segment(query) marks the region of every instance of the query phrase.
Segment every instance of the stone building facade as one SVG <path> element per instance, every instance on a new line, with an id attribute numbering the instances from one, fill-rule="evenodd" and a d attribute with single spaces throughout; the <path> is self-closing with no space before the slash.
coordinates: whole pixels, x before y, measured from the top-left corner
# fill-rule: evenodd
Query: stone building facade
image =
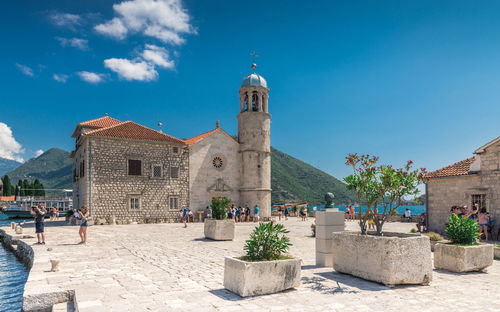
<path id="1" fill-rule="evenodd" d="M 450 215 L 450 208 L 454 205 L 466 205 L 471 209 L 475 203 L 487 209 L 492 219 L 496 220 L 496 225 L 492 232 L 496 235 L 500 222 L 500 137 L 499 137 L 481 147 L 474 152 L 475 156 L 453 164 L 435 171 L 428 173 L 429 182 L 426 185 L 426 195 L 428 218 L 428 224 L 429 230 L 444 233 L 445 225 Z"/>
<path id="2" fill-rule="evenodd" d="M 268 90 L 266 80 L 255 72 L 244 78 L 239 92 L 240 98 L 238 120 L 238 139 L 233 138 L 221 128 L 218 121 L 215 129 L 188 139 L 179 139 L 130 121 L 123 122 L 107 116 L 84 122 L 78 124 L 73 134 L 76 141 L 76 147 L 72 154 L 74 161 L 73 179 L 74 183 L 74 207 L 86 205 L 95 219 L 106 219 L 108 223 L 113 217 L 120 222 L 170 222 L 176 219 L 181 208 L 187 206 L 193 211 L 204 211 L 214 197 L 229 197 L 235 205 L 254 207 L 256 204 L 261 208 L 260 214 L 263 219 L 271 216 L 271 180 L 270 115 L 268 111 Z"/>

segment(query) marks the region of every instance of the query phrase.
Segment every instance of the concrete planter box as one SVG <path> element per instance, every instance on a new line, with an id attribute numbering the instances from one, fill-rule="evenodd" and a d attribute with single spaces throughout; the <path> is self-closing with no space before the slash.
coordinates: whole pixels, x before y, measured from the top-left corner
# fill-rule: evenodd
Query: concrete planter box
<path id="1" fill-rule="evenodd" d="M 431 251 L 434 252 L 435 250 L 435 245 L 439 243 L 445 244 L 451 242 L 447 240 L 435 241 L 430 240 L 431 247 Z"/>
<path id="2" fill-rule="evenodd" d="M 489 244 L 485 244 L 470 246 L 460 246 L 449 244 L 436 244 L 434 255 L 434 265 L 436 269 L 441 269 L 454 272 L 459 272 L 480 271 L 493 264 L 493 260 L 494 254 L 493 245 Z"/>
<path id="3" fill-rule="evenodd" d="M 204 234 L 206 238 L 214 240 L 233 240 L 234 238 L 235 226 L 235 222 L 232 220 L 224 220 L 206 219 L 204 223 Z"/>
<path id="4" fill-rule="evenodd" d="M 494 247 L 494 258 L 498 260 L 500 260 L 500 247 Z"/>
<path id="5" fill-rule="evenodd" d="M 412 284 L 429 284 L 432 279 L 432 262 L 429 238 L 418 234 L 384 233 L 384 236 L 362 235 L 357 232 L 346 232 L 332 233 L 333 268 L 338 272 L 349 274 L 368 280 L 378 282 L 387 285 Z"/>
<path id="6" fill-rule="evenodd" d="M 224 271 L 224 287 L 242 297 L 270 294 L 299 286 L 301 277 L 301 259 L 291 259 L 270 261 L 252 262 L 245 261 L 232 257 L 226 257 Z"/>

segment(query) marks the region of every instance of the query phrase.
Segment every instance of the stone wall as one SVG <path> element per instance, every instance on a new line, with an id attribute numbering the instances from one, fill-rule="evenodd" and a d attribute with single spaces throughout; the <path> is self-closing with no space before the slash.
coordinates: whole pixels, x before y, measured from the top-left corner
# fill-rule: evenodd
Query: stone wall
<path id="1" fill-rule="evenodd" d="M 236 205 L 240 204 L 240 197 L 239 193 L 240 181 L 240 165 L 239 144 L 227 134 L 220 130 L 203 139 L 190 147 L 189 157 L 190 189 L 190 208 L 194 211 L 199 210 L 203 210 L 210 204 L 212 197 L 229 197 Z M 220 157 L 222 160 L 222 168 L 216 168 L 213 163 L 214 157 Z"/>
<path id="2" fill-rule="evenodd" d="M 492 218 L 497 221 L 496 227 L 492 232 L 496 234 L 500 221 L 500 147 L 493 145 L 480 154 L 481 163 L 479 172 L 461 176 L 437 178 L 433 178 L 427 183 L 428 209 L 428 224 L 429 230 L 443 233 L 445 229 L 445 225 L 449 217 L 451 205 L 467 205 L 472 209 L 471 195 L 476 194 L 486 194 L 486 207 Z"/>
<path id="3" fill-rule="evenodd" d="M 131 222 L 172 222 L 177 218 L 179 209 L 189 205 L 189 153 L 188 149 L 179 147 L 179 153 L 174 153 L 172 149 L 175 145 L 143 141 L 97 138 L 87 138 L 89 155 L 88 157 L 89 199 L 91 214 L 95 220 L 105 218 L 109 221 L 114 215 L 118 223 Z M 128 159 L 142 160 L 142 176 L 128 176 Z M 152 165 L 162 165 L 162 178 L 152 177 Z M 133 210 L 130 206 L 130 197 L 139 198 L 141 208 Z M 179 167 L 179 178 L 171 178 L 170 173 L 170 167 Z M 170 197 L 178 197 L 178 209 L 170 207 Z"/>

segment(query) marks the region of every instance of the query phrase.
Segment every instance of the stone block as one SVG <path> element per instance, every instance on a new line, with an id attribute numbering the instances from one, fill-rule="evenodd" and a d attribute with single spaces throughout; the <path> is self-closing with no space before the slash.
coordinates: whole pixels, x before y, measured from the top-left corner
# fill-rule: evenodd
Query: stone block
<path id="1" fill-rule="evenodd" d="M 328 267 L 332 267 L 333 263 L 333 254 L 329 253 L 324 253 L 317 251 L 316 252 L 316 264 L 317 266 Z"/>
<path id="2" fill-rule="evenodd" d="M 323 239 L 331 239 L 333 231 L 334 232 L 340 232 L 345 230 L 345 226 L 343 224 L 341 225 L 321 226 L 316 225 L 316 238 Z"/>
<path id="3" fill-rule="evenodd" d="M 325 225 L 344 225 L 345 223 L 345 214 L 344 212 L 334 211 L 317 211 L 316 214 L 315 224 L 318 226 Z"/>
<path id="4" fill-rule="evenodd" d="M 224 287 L 230 291 L 235 293 L 242 297 L 270 294 L 299 286 L 301 277 L 301 259 L 291 259 L 271 261 L 248 262 L 232 257 L 226 257 L 224 271 Z"/>
<path id="5" fill-rule="evenodd" d="M 204 225 L 204 233 L 205 237 L 214 240 L 233 240 L 234 238 L 235 226 L 235 222 L 232 220 L 224 220 L 206 219 Z"/>
<path id="6" fill-rule="evenodd" d="M 332 240 L 330 239 L 326 239 L 316 238 L 315 241 L 315 248 L 316 252 L 327 253 L 332 253 Z"/>
<path id="7" fill-rule="evenodd" d="M 429 284 L 432 279 L 432 262 L 429 238 L 418 234 L 384 233 L 385 236 L 365 235 L 355 232 L 333 232 L 332 240 L 333 268 L 337 271 L 388 285 L 411 284 Z"/>
<path id="8" fill-rule="evenodd" d="M 442 269 L 454 272 L 459 272 L 480 271 L 492 265 L 494 254 L 493 245 L 489 244 L 483 244 L 472 246 L 460 246 L 449 244 L 443 244 L 439 243 L 435 245 L 434 258 L 434 265 L 436 269 Z"/>
<path id="9" fill-rule="evenodd" d="M 494 258 L 498 260 L 500 260 L 500 247 L 494 247 Z"/>

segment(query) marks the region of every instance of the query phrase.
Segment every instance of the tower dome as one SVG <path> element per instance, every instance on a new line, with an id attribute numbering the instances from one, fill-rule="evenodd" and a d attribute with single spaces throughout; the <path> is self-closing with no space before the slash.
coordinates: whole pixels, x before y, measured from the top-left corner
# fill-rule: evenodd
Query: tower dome
<path id="1" fill-rule="evenodd" d="M 252 73 L 244 78 L 242 82 L 241 87 L 256 86 L 264 87 L 267 88 L 267 81 L 261 76 L 255 73 Z"/>

